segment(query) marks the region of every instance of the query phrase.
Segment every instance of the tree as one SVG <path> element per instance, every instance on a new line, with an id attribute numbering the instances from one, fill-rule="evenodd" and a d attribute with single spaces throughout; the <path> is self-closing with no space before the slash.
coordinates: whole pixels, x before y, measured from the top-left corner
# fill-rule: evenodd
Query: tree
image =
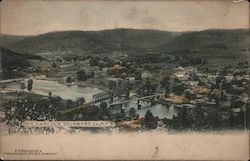
<path id="1" fill-rule="evenodd" d="M 173 91 L 176 95 L 181 95 L 185 92 L 183 91 L 187 88 L 182 84 L 178 84 L 174 86 L 173 87 L 172 89 Z"/>
<path id="2" fill-rule="evenodd" d="M 56 68 L 56 63 L 54 61 L 52 64 L 52 68 Z"/>
<path id="3" fill-rule="evenodd" d="M 28 82 L 28 86 L 27 87 L 28 91 L 31 91 L 32 89 L 33 84 L 33 80 L 31 79 L 29 79 Z"/>
<path id="4" fill-rule="evenodd" d="M 93 78 L 95 74 L 94 71 L 91 71 L 89 72 L 87 77 L 89 78 Z"/>
<path id="5" fill-rule="evenodd" d="M 115 90 L 116 88 L 116 82 L 111 80 L 110 80 L 108 84 L 109 89 L 111 90 Z"/>
<path id="6" fill-rule="evenodd" d="M 108 73 L 106 74 L 110 76 L 115 74 L 114 70 L 113 69 L 109 69 L 105 72 Z"/>
<path id="7" fill-rule="evenodd" d="M 175 56 L 174 59 L 174 61 L 179 61 L 180 59 L 180 57 L 179 56 Z"/>
<path id="8" fill-rule="evenodd" d="M 141 80 L 141 77 L 142 73 L 138 71 L 135 73 L 135 80 Z"/>
<path id="9" fill-rule="evenodd" d="M 86 74 L 84 70 L 80 71 L 79 71 L 75 74 L 77 75 L 77 79 L 81 81 L 86 81 L 87 79 L 87 78 Z"/>
<path id="10" fill-rule="evenodd" d="M 107 105 L 107 103 L 106 102 L 102 102 L 101 101 L 100 106 L 102 109 L 106 109 Z"/>
<path id="11" fill-rule="evenodd" d="M 135 108 L 132 108 L 129 110 L 129 114 L 131 117 L 135 117 L 136 116 L 136 112 Z"/>
<path id="12" fill-rule="evenodd" d="M 149 80 L 146 80 L 145 85 L 142 87 L 147 90 L 147 91 L 146 95 L 150 95 L 153 91 L 154 92 L 157 87 L 157 84 L 153 83 Z"/>
<path id="13" fill-rule="evenodd" d="M 165 89 L 165 94 L 168 95 L 170 91 L 170 77 L 169 76 L 165 76 L 160 83 L 161 83 L 161 84 Z"/>
<path id="14" fill-rule="evenodd" d="M 67 84 L 68 83 L 71 83 L 72 81 L 72 79 L 69 75 L 66 79 Z"/>
<path id="15" fill-rule="evenodd" d="M 55 99 L 55 100 L 59 102 L 63 100 L 62 99 L 60 96 L 57 96 L 53 98 Z"/>
<path id="16" fill-rule="evenodd" d="M 147 110 L 147 111 L 144 118 L 144 123 L 145 127 L 151 129 L 155 129 L 157 126 L 157 120 L 153 115 L 150 110 Z"/>
<path id="17" fill-rule="evenodd" d="M 125 83 L 126 97 L 128 99 L 130 94 L 131 88 L 132 90 L 132 85 L 129 80 L 126 80 Z"/>
<path id="18" fill-rule="evenodd" d="M 79 97 L 76 102 L 77 102 L 77 105 L 83 105 L 85 102 L 85 98 L 83 97 Z"/>
<path id="19" fill-rule="evenodd" d="M 92 66 L 98 66 L 98 65 L 100 58 L 98 57 L 92 56 L 89 60 L 89 64 Z"/>
<path id="20" fill-rule="evenodd" d="M 74 106 L 74 102 L 70 99 L 69 98 L 66 102 L 66 106 L 69 108 L 73 106 Z"/>

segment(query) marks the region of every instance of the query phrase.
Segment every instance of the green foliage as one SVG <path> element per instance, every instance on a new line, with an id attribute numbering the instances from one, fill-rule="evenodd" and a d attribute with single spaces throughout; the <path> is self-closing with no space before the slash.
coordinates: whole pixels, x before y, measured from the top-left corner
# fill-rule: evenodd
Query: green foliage
<path id="1" fill-rule="evenodd" d="M 67 84 L 68 83 L 71 83 L 73 81 L 71 77 L 69 75 L 66 79 Z"/>
<path id="2" fill-rule="evenodd" d="M 135 117 L 136 115 L 136 109 L 135 108 L 131 108 L 129 111 L 129 115 L 132 117 Z"/>
<path id="3" fill-rule="evenodd" d="M 79 71 L 75 74 L 77 75 L 77 79 L 81 81 L 86 81 L 87 80 L 87 76 L 84 70 L 80 71 Z"/>
<path id="4" fill-rule="evenodd" d="M 147 110 L 147 111 L 144 118 L 144 123 L 145 127 L 151 129 L 155 129 L 157 126 L 157 120 L 150 111 L 151 110 Z"/>
<path id="5" fill-rule="evenodd" d="M 76 100 L 77 105 L 82 105 L 86 102 L 84 97 L 81 97 Z"/>
<path id="6" fill-rule="evenodd" d="M 31 66 L 31 65 L 27 59 L 37 59 L 41 60 L 42 59 L 40 56 L 36 56 L 29 54 L 23 54 L 14 52 L 8 49 L 2 48 L 0 48 L 1 67 L 1 68 L 3 71 L 2 79 L 8 79 L 16 77 L 22 77 L 24 76 L 22 72 L 22 70 L 26 68 Z M 12 71 L 15 70 L 17 71 Z"/>
<path id="7" fill-rule="evenodd" d="M 228 52 L 232 48 L 236 48 L 240 49 L 248 47 L 249 37 L 249 30 L 208 30 L 197 32 L 187 32 L 179 33 L 162 31 L 152 30 L 119 29 L 112 30 L 96 31 L 91 32 L 79 31 L 74 31 L 52 32 L 23 39 L 9 46 L 9 48 L 14 49 L 17 51 L 26 52 L 34 52 L 73 51 L 81 54 L 97 54 L 110 53 L 116 51 L 125 51 L 133 55 L 151 53 L 168 53 L 174 55 L 185 53 L 186 54 L 193 54 L 194 51 L 200 51 L 196 54 L 205 55 L 203 54 L 213 50 L 220 51 L 224 51 Z M 160 57 L 155 57 L 152 55 L 147 58 L 147 60 L 152 62 L 166 61 L 167 59 Z M 239 40 L 237 41 L 231 41 L 233 40 Z M 177 51 L 183 51 L 181 53 Z"/>
<path id="8" fill-rule="evenodd" d="M 32 89 L 33 84 L 33 80 L 32 79 L 28 79 L 28 83 L 27 87 L 28 91 L 31 91 Z"/>
<path id="9" fill-rule="evenodd" d="M 102 109 L 106 109 L 107 107 L 107 103 L 106 102 L 102 102 L 101 101 L 100 106 Z"/>

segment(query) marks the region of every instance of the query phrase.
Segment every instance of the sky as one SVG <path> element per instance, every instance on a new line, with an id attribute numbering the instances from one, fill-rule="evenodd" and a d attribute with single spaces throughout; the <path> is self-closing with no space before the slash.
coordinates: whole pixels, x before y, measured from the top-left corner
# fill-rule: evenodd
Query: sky
<path id="1" fill-rule="evenodd" d="M 247 1 L 238 3 L 234 3 L 233 0 L 198 0 L 186 1 L 176 0 L 164 1 L 160 0 L 148 1 L 139 0 L 135 1 L 130 0 L 128 1 L 122 0 L 118 1 L 112 0 L 2 0 L 0 6 L 1 12 L 1 21 L 0 30 L 2 34 L 23 35 L 35 35 L 53 31 L 76 30 L 98 30 L 118 28 L 152 29 L 171 31 L 193 31 L 209 29 L 226 29 L 249 28 L 249 4 Z"/>

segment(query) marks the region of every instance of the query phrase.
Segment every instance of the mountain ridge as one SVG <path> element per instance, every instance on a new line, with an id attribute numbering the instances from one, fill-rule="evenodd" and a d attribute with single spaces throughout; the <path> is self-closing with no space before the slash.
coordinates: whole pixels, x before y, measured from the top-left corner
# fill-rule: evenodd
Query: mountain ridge
<path id="1" fill-rule="evenodd" d="M 82 54 L 88 53 L 93 54 L 108 53 L 116 51 L 125 51 L 131 53 L 141 52 L 139 53 L 147 52 L 148 49 L 155 52 L 168 52 L 178 50 L 197 50 L 213 46 L 221 49 L 234 48 L 246 48 L 249 43 L 249 29 L 235 29 L 231 30 L 227 29 L 214 29 L 198 31 L 176 32 L 171 32 L 159 30 L 135 29 L 120 28 L 118 29 L 114 29 L 95 31 L 81 31 L 77 30 L 65 31 L 58 31 L 46 33 L 40 35 L 27 37 L 13 43 L 6 45 L 6 47 L 14 51 L 25 53 L 54 52 L 64 52 L 71 51 Z"/>

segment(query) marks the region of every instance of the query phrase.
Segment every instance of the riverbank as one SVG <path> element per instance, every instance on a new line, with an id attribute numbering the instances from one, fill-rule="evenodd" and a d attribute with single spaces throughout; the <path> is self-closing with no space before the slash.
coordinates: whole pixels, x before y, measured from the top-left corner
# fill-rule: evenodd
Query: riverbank
<path id="1" fill-rule="evenodd" d="M 33 83 L 31 92 L 37 94 L 45 96 L 48 96 L 50 92 L 53 96 L 58 96 L 62 98 L 63 99 L 68 99 L 75 100 L 80 97 L 84 97 L 86 101 L 91 101 L 93 95 L 101 92 L 102 91 L 97 88 L 85 87 L 80 87 L 76 85 L 66 86 L 68 85 L 61 84 L 53 80 L 45 80 L 33 79 Z M 11 83 L 7 83 L 5 88 L 1 90 L 1 93 L 4 93 L 18 91 L 24 91 L 28 92 L 28 90 L 26 89 L 20 89 L 20 82 L 9 82 Z M 27 84 L 28 79 L 24 79 L 23 81 L 27 87 L 28 82 Z"/>

